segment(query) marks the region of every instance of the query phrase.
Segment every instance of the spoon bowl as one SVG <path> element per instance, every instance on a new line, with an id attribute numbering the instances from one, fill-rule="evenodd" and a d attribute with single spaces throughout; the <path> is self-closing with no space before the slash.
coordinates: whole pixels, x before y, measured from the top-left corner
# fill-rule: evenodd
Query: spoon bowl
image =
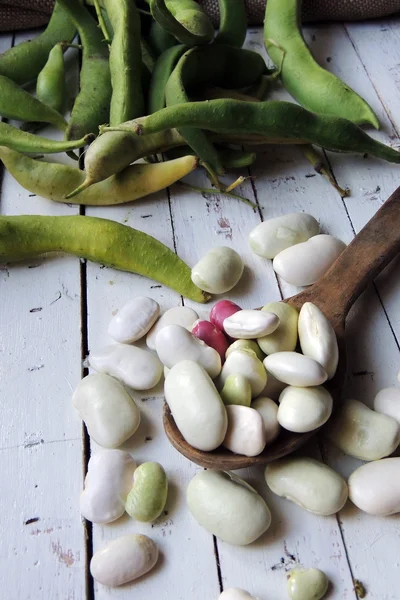
<path id="1" fill-rule="evenodd" d="M 339 363 L 334 377 L 324 385 L 332 395 L 334 411 L 340 404 L 346 373 L 345 322 L 348 312 L 358 297 L 367 286 L 400 251 L 400 188 L 398 188 L 347 247 L 324 276 L 312 286 L 285 301 L 299 310 L 305 302 L 311 302 L 320 308 L 331 323 L 336 333 L 339 349 Z M 210 452 L 199 451 L 186 442 L 177 427 L 166 402 L 164 402 L 163 421 L 166 434 L 173 446 L 188 459 L 202 467 L 226 470 L 234 470 L 256 465 L 262 465 L 292 453 L 309 440 L 320 428 L 307 433 L 293 433 L 282 429 L 280 435 L 271 445 L 267 445 L 262 453 L 254 457 L 249 457 L 233 453 L 222 447 Z"/>

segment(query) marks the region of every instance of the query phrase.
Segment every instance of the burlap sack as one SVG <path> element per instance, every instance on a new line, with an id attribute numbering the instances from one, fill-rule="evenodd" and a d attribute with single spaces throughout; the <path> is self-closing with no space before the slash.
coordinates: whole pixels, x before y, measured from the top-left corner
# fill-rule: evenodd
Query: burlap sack
<path id="1" fill-rule="evenodd" d="M 329 20 L 358 20 L 386 16 L 400 11 L 400 0 L 303 0 L 303 21 Z M 0 0 L 0 31 L 10 31 L 38 27 L 47 23 L 55 0 Z M 264 17 L 266 0 L 245 0 L 246 4 L 249 24 L 262 24 Z M 211 17 L 217 27 L 219 19 L 218 0 L 199 0 Z"/>

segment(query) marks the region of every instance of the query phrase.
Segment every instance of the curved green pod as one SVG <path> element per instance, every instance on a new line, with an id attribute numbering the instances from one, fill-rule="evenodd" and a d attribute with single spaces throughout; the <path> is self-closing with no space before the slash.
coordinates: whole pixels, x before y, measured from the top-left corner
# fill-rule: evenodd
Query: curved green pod
<path id="1" fill-rule="evenodd" d="M 49 139 L 20 130 L 0 120 L 0 145 L 5 146 L 19 152 L 42 154 L 65 152 L 82 147 L 91 143 L 95 137 L 91 134 L 87 135 L 80 139 L 76 140 L 70 140 L 58 141 Z"/>
<path id="2" fill-rule="evenodd" d="M 36 97 L 42 102 L 58 112 L 62 111 L 65 100 L 66 90 L 64 58 L 62 44 L 56 44 L 50 52 L 47 62 L 39 74 L 37 79 L 36 90 Z"/>
<path id="3" fill-rule="evenodd" d="M 35 79 L 46 63 L 51 49 L 58 43 L 64 41 L 71 42 L 76 33 L 76 28 L 74 23 L 65 9 L 56 1 L 52 15 L 46 29 L 40 34 L 29 41 L 23 42 L 17 45 L 0 55 L 0 74 L 9 78 L 19 85 L 23 85 Z"/>
<path id="4" fill-rule="evenodd" d="M 0 262 L 11 262 L 25 259 L 49 252 L 64 252 L 117 269 L 146 276 L 168 286 L 189 299 L 202 303 L 206 302 L 210 297 L 194 285 L 191 280 L 191 269 L 175 253 L 153 237 L 132 228 L 107 219 L 84 216 L 54 216 L 22 215 L 20 216 L 0 216 Z"/>
<path id="5" fill-rule="evenodd" d="M 150 9 L 154 20 L 158 22 L 161 27 L 172 35 L 181 43 L 190 46 L 205 44 L 209 43 L 214 37 L 214 28 L 209 18 L 197 2 L 193 0 L 150 0 Z"/>
<path id="6" fill-rule="evenodd" d="M 350 120 L 357 124 L 369 123 L 379 130 L 379 120 L 368 103 L 346 84 L 336 76 L 320 66 L 313 57 L 302 35 L 300 26 L 301 0 L 268 0 L 266 8 L 264 27 L 264 40 L 268 53 L 277 67 L 281 69 L 281 77 L 283 84 L 288 91 L 299 103 L 310 111 L 345 118 Z"/>
<path id="7" fill-rule="evenodd" d="M 218 33 L 215 38 L 215 42 L 235 46 L 241 48 L 245 40 L 247 31 L 247 19 L 244 0 L 219 0 L 220 21 Z"/>

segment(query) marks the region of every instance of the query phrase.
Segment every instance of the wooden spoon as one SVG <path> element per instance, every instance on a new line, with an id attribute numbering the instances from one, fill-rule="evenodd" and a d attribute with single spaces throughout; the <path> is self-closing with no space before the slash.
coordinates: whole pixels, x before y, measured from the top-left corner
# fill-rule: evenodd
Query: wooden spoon
<path id="1" fill-rule="evenodd" d="M 400 186 L 353 240 L 323 277 L 312 286 L 285 301 L 299 310 L 305 302 L 312 302 L 320 308 L 328 318 L 335 329 L 339 346 L 339 363 L 335 377 L 325 385 L 332 395 L 335 409 L 339 405 L 346 374 L 346 356 L 344 338 L 346 317 L 351 307 L 366 287 L 400 251 Z M 289 454 L 296 450 L 315 434 L 317 430 L 303 434 L 299 434 L 283 431 L 272 445 L 267 446 L 259 456 L 251 457 L 235 454 L 221 447 L 211 452 L 203 452 L 192 447 L 183 438 L 170 412 L 168 405 L 164 403 L 163 423 L 165 431 L 171 443 L 179 452 L 192 461 L 203 467 L 227 470 L 233 470 L 266 463 Z"/>

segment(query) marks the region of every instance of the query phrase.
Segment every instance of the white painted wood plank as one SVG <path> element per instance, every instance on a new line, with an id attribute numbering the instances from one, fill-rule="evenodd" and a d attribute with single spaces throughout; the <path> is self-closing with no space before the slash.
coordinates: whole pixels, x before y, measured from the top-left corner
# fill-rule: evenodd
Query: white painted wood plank
<path id="1" fill-rule="evenodd" d="M 394 337 L 376 294 L 371 288 L 358 302 L 349 318 L 347 339 L 349 362 L 349 379 L 344 393 L 346 397 L 355 397 L 371 405 L 375 393 L 383 387 L 393 385 L 400 360 L 397 341 Z M 393 599 L 398 597 L 398 582 L 399 564 L 392 557 L 398 546 L 398 523 L 392 518 L 375 518 L 362 513 L 349 503 L 339 516 L 353 575 L 365 583 L 370 598 Z M 333 169 L 340 182 L 351 186 L 352 194 L 345 202 L 354 230 L 358 232 L 400 182 L 400 172 L 397 165 L 392 165 L 370 158 L 328 154 Z M 383 126 L 383 132 L 372 132 L 373 136 L 386 143 L 395 142 L 392 124 L 388 119 L 367 74 L 343 29 L 339 26 L 330 26 L 317 29 L 314 51 L 321 61 L 329 46 L 330 68 L 338 75 L 344 77 L 351 72 L 351 85 L 365 97 L 377 112 Z M 386 283 L 380 294 L 392 325 L 398 331 L 400 286 L 395 274 L 397 261 L 376 281 L 379 290 L 381 280 Z M 373 44 L 365 45 L 360 55 L 362 63 L 369 64 L 371 54 L 378 54 L 381 63 L 382 93 L 385 98 L 391 97 L 391 78 L 390 65 L 381 50 L 383 43 L 375 39 Z M 329 464 L 347 476 L 361 463 L 343 455 L 331 446 L 326 447 L 326 456 Z M 400 48 L 398 36 L 391 36 L 392 53 L 398 54 Z M 382 38 L 386 35 L 377 23 L 375 34 L 379 31 Z M 367 33 L 371 26 L 364 24 Z M 384 87 L 383 80 L 388 80 L 388 85 Z"/>
<path id="2" fill-rule="evenodd" d="M 71 389 L 76 386 L 81 376 L 80 339 L 80 272 L 79 259 L 65 256 L 46 256 L 11 265 L 1 271 L 0 283 L 2 302 L 0 316 L 0 345 L 3 388 L 0 462 L 5 481 L 1 517 L 3 540 L 1 555 L 0 581 L 8 596 L 24 600 L 42 597 L 85 598 L 85 538 L 77 501 L 82 484 L 81 424 L 71 405 Z M 1 191 L 1 214 L 77 214 L 76 208 L 53 204 L 41 198 L 31 196 L 16 183 L 8 173 L 4 173 Z M 16 43 L 31 36 L 27 33 L 16 36 Z M 46 128 L 45 134 L 54 137 L 55 133 Z M 21 577 L 21 573 L 28 573 L 29 577 Z"/>
<path id="3" fill-rule="evenodd" d="M 163 399 L 162 383 L 156 389 L 134 396 L 142 411 L 142 422 L 138 431 L 123 447 L 130 452 L 138 463 L 153 460 L 161 463 L 167 471 L 170 487 L 166 510 L 168 514 L 162 517 L 153 525 L 136 523 L 126 515 L 113 524 L 103 526 L 93 525 L 93 538 L 94 552 L 111 540 L 130 532 L 139 532 L 150 536 L 159 546 L 161 557 L 154 571 L 133 584 L 112 590 L 95 583 L 95 596 L 97 600 L 112 598 L 120 600 L 131 598 L 133 593 L 137 598 L 162 598 L 166 600 L 186 600 L 188 594 L 195 600 L 217 597 L 219 592 L 218 579 L 212 539 L 204 530 L 200 533 L 188 514 L 185 498 L 185 488 L 195 470 L 194 466 L 176 452 L 169 443 L 164 433 L 161 416 Z M 151 296 L 160 303 L 162 311 L 181 303 L 181 297 L 175 292 L 150 279 L 87 263 L 88 314 L 88 334 L 89 350 L 111 342 L 107 334 L 108 324 L 115 311 L 131 298 L 140 295 Z M 173 234 L 167 192 L 160 192 L 148 198 L 125 206 L 102 208 L 87 207 L 86 214 L 116 220 L 152 235 L 173 249 Z M 92 452 L 97 450 L 92 443 Z"/>

